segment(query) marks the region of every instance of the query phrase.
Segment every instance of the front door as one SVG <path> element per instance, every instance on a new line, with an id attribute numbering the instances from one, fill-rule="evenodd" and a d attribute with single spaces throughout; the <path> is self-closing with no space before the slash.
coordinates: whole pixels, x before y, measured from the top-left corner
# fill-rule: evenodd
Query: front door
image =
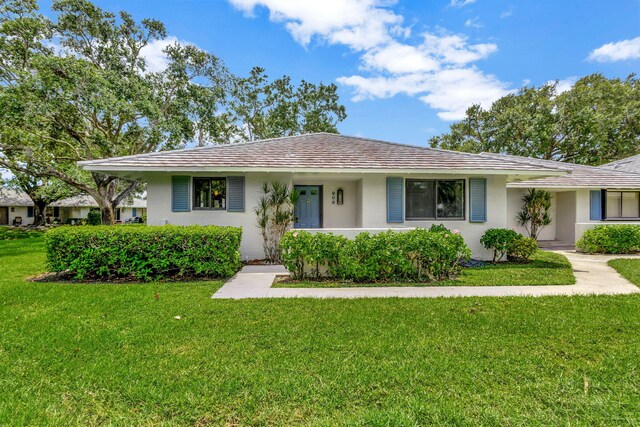
<path id="1" fill-rule="evenodd" d="M 295 219 L 294 228 L 320 228 L 321 226 L 320 216 L 321 198 L 321 186 L 294 186 L 299 195 L 294 211 Z"/>
<path id="2" fill-rule="evenodd" d="M 0 207 L 0 225 L 8 225 L 9 223 L 9 216 L 8 207 Z"/>

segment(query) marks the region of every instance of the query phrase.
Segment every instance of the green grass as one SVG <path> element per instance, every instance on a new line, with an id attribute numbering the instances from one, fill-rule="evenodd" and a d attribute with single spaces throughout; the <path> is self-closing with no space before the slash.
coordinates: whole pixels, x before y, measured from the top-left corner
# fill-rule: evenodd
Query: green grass
<path id="1" fill-rule="evenodd" d="M 564 255 L 545 251 L 538 251 L 532 258 L 531 262 L 526 264 L 508 263 L 491 264 L 485 266 L 465 269 L 459 277 L 454 280 L 437 282 L 417 283 L 397 282 L 365 283 L 343 282 L 329 280 L 313 281 L 309 280 L 276 282 L 272 287 L 281 288 L 324 288 L 347 287 L 380 287 L 399 286 L 403 287 L 412 286 L 498 286 L 521 285 L 568 285 L 576 283 L 571 265 Z"/>
<path id="2" fill-rule="evenodd" d="M 625 278 L 635 285 L 640 286 L 640 259 L 615 259 L 608 262 L 608 264 L 612 267 Z"/>
<path id="3" fill-rule="evenodd" d="M 43 232 L 38 230 L 29 230 L 21 228 L 12 227 L 0 226 L 0 240 L 10 240 L 30 238 L 38 238 L 42 236 Z"/>
<path id="4" fill-rule="evenodd" d="M 158 425 L 316 425 L 320 426 L 513 425 L 639 425 L 640 296 L 505 298 L 302 300 L 283 299 L 226 301 L 209 299 L 220 283 L 110 285 L 31 283 L 22 278 L 45 270 L 41 239 L 0 242 L 0 425 Z"/>

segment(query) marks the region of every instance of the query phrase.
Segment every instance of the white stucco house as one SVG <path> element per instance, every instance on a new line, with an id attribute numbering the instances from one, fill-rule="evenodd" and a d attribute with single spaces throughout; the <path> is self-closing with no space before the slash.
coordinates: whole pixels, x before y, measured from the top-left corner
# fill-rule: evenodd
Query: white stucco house
<path id="1" fill-rule="evenodd" d="M 527 180 L 565 175 L 565 171 L 525 161 L 426 148 L 334 134 L 318 133 L 247 143 L 197 148 L 83 162 L 82 166 L 88 170 L 147 181 L 148 224 L 210 224 L 239 226 L 243 227 L 242 255 L 246 258 L 263 258 L 262 242 L 254 211 L 260 196 L 260 187 L 264 181 L 280 181 L 296 188 L 301 196 L 295 211 L 297 228 L 337 233 L 352 236 L 363 231 L 378 231 L 388 229 L 405 229 L 441 224 L 461 232 L 477 258 L 489 256 L 478 242 L 485 230 L 492 227 L 506 227 L 509 223 L 507 208 L 507 184 Z"/>
<path id="2" fill-rule="evenodd" d="M 88 195 L 78 195 L 54 202 L 49 205 L 51 215 L 63 223 L 76 219 L 85 219 L 91 209 L 100 207 L 93 197 Z M 147 201 L 141 198 L 134 197 L 130 200 L 126 200 L 118 207 L 114 210 L 114 216 L 116 223 L 120 223 L 131 222 L 133 218 L 141 218 L 147 214 Z"/>
<path id="3" fill-rule="evenodd" d="M 376 232 L 388 229 L 402 230 L 439 224 L 460 231 L 477 259 L 490 256 L 478 241 L 486 229 L 496 227 L 519 228 L 514 217 L 520 209 L 522 193 L 528 188 L 544 188 L 553 192 L 553 224 L 543 232 L 542 239 L 574 243 L 585 229 L 606 221 L 636 221 L 640 219 L 639 207 L 640 174 L 603 167 L 599 168 L 513 156 L 463 153 L 325 133 L 317 133 L 253 142 L 188 149 L 82 162 L 84 169 L 147 181 L 148 225 L 175 224 L 209 224 L 239 226 L 243 228 L 242 255 L 246 259 L 263 258 L 262 242 L 254 211 L 260 196 L 260 186 L 267 181 L 281 181 L 296 189 L 301 195 L 295 210 L 295 228 L 353 236 L 362 231 Z M 612 205 L 621 198 L 622 204 L 617 212 Z M 627 205 L 630 199 L 635 200 L 635 211 Z"/>
<path id="4" fill-rule="evenodd" d="M 28 225 L 33 224 L 34 218 L 34 205 L 32 200 L 28 197 L 26 193 L 10 188 L 0 187 L 0 226 L 7 225 Z"/>

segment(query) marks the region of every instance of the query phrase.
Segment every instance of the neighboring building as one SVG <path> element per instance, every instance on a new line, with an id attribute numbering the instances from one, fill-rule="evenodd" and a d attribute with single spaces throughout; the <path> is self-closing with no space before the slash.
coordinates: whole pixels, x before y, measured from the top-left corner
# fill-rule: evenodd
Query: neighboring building
<path id="1" fill-rule="evenodd" d="M 376 232 L 388 229 L 405 230 L 439 224 L 460 231 L 477 258 L 487 258 L 490 254 L 480 245 L 480 237 L 489 228 L 510 226 L 506 185 L 520 181 L 565 175 L 566 171 L 528 161 L 433 149 L 326 133 L 318 133 L 246 143 L 161 152 L 93 161 L 80 162 L 84 169 L 147 181 L 148 224 L 211 224 L 239 226 L 243 227 L 242 255 L 246 258 L 263 258 L 263 244 L 254 211 L 260 197 L 260 187 L 264 182 L 277 180 L 296 188 L 301 195 L 295 210 L 297 228 L 336 233 L 351 237 L 362 231 Z"/>
<path id="2" fill-rule="evenodd" d="M 28 225 L 33 224 L 34 218 L 34 204 L 27 194 L 21 191 L 15 190 L 10 188 L 2 187 L 0 190 L 0 226 L 7 225 Z"/>
<path id="3" fill-rule="evenodd" d="M 51 203 L 49 206 L 49 213 L 53 221 L 58 220 L 63 223 L 86 218 L 90 210 L 99 206 L 93 197 L 88 195 L 78 195 Z M 134 198 L 130 201 L 125 200 L 121 206 L 115 209 L 114 216 L 116 223 L 120 223 L 131 222 L 133 218 L 141 218 L 146 216 L 147 209 L 147 204 L 146 200 L 139 198 Z"/>
<path id="4" fill-rule="evenodd" d="M 516 215 L 522 206 L 522 197 L 528 188 L 546 189 L 552 193 L 552 223 L 542 231 L 539 240 L 555 240 L 568 243 L 575 243 L 585 231 L 599 224 L 625 223 L 640 224 L 640 172 L 640 161 L 640 157 L 636 156 L 598 167 L 588 166 L 548 160 L 534 159 L 516 156 L 483 153 L 484 156 L 505 160 L 526 161 L 538 166 L 563 170 L 569 169 L 571 173 L 566 175 L 511 183 L 507 184 L 508 226 L 522 232 L 526 231 L 517 225 Z"/>

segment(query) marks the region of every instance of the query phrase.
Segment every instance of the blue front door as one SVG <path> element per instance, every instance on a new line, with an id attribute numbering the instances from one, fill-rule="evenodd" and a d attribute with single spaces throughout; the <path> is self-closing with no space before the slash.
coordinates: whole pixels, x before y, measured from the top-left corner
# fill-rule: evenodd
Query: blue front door
<path id="1" fill-rule="evenodd" d="M 295 219 L 294 228 L 321 228 L 320 216 L 321 196 L 320 186 L 295 186 L 295 190 L 299 193 L 299 197 L 294 210 Z"/>

